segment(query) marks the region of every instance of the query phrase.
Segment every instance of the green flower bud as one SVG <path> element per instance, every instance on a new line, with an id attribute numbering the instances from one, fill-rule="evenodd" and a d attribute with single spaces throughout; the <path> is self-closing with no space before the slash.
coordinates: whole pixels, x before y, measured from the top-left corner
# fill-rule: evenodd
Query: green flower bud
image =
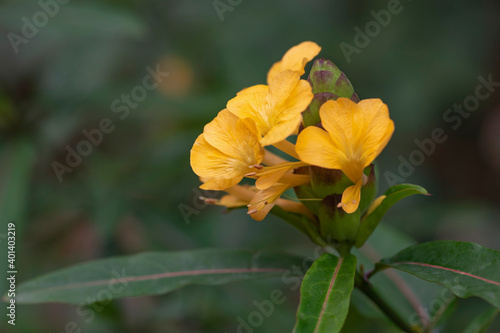
<path id="1" fill-rule="evenodd" d="M 311 85 L 314 98 L 310 105 L 303 113 L 304 125 L 305 127 L 315 125 L 321 122 L 319 115 L 319 110 L 322 104 L 331 99 L 335 100 L 341 97 L 349 98 L 358 103 L 359 98 L 355 92 L 349 80 L 332 61 L 320 58 L 314 62 L 309 75 L 308 80 Z"/>
<path id="2" fill-rule="evenodd" d="M 325 92 L 335 93 L 336 84 L 337 80 L 341 77 L 343 73 L 340 70 L 332 61 L 321 58 L 317 58 L 314 62 L 308 77 L 308 80 L 312 87 L 313 94 Z"/>

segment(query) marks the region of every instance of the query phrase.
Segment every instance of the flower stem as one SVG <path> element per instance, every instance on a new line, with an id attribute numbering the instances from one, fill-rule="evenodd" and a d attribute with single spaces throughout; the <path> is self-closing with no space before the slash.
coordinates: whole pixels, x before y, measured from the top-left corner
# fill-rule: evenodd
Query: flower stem
<path id="1" fill-rule="evenodd" d="M 392 321 L 401 329 L 405 332 L 412 333 L 418 333 L 418 331 L 413 328 L 402 318 L 399 315 L 377 292 L 369 282 L 364 279 L 362 275 L 358 272 L 356 272 L 355 281 L 355 286 L 359 289 L 378 306 L 381 311 Z"/>

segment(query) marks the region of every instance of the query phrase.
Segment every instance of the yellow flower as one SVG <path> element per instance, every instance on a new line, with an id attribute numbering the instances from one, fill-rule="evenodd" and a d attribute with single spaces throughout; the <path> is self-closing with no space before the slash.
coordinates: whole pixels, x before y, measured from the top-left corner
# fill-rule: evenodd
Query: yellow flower
<path id="1" fill-rule="evenodd" d="M 234 114 L 242 119 L 249 118 L 253 120 L 256 124 L 262 137 L 261 144 L 265 146 L 274 144 L 284 140 L 298 128 L 302 119 L 302 113 L 313 99 L 313 95 L 310 84 L 304 80 L 300 80 L 299 74 L 291 70 L 287 70 L 280 72 L 268 85 L 258 85 L 247 88 L 241 91 L 232 99 L 227 104 L 227 109 Z"/>
<path id="2" fill-rule="evenodd" d="M 346 98 L 340 98 L 336 101 L 328 101 L 320 107 L 320 116 L 324 130 L 314 126 L 309 126 L 300 133 L 297 140 L 296 150 L 302 161 L 314 165 L 325 168 L 342 170 L 354 184 L 346 189 L 343 194 L 340 206 L 348 213 L 352 213 L 357 210 L 360 200 L 360 193 L 364 178 L 363 171 L 381 152 L 388 142 L 394 130 L 394 123 L 389 117 L 388 107 L 379 99 L 372 99 L 362 100 L 358 104 Z"/>
<path id="3" fill-rule="evenodd" d="M 315 57 L 321 51 L 321 47 L 315 43 L 310 41 L 306 41 L 295 46 L 288 50 L 280 61 L 275 63 L 270 69 L 267 76 L 267 81 L 270 82 L 281 72 L 287 69 L 298 72 L 299 76 L 300 75 L 304 74 L 304 69 L 305 65 Z"/>
<path id="4" fill-rule="evenodd" d="M 248 213 L 254 220 L 260 221 L 264 219 L 270 211 L 276 204 L 286 210 L 300 213 L 309 216 L 314 219 L 312 215 L 302 203 L 294 202 L 289 200 L 281 199 L 281 195 L 286 191 L 294 187 L 309 183 L 309 176 L 301 175 L 294 175 L 297 176 L 283 181 L 285 182 L 277 182 L 265 189 L 258 191 L 253 197 L 248 205 L 249 208 Z"/>
<path id="5" fill-rule="evenodd" d="M 274 64 L 268 72 L 267 81 L 268 85 L 256 85 L 240 91 L 235 98 L 231 99 L 227 104 L 227 109 L 242 119 L 249 118 L 255 122 L 262 136 L 261 144 L 265 146 L 279 143 L 296 131 L 302 120 L 302 113 L 314 98 L 310 84 L 305 80 L 300 80 L 300 76 L 304 73 L 304 65 L 317 55 L 321 49 L 318 45 L 312 42 L 304 42 L 288 50 L 281 61 Z"/>
<path id="6" fill-rule="evenodd" d="M 286 140 L 289 135 L 296 134 L 302 119 L 302 113 L 314 98 L 309 82 L 299 79 L 304 72 L 304 65 L 318 54 L 321 48 L 313 42 L 303 42 L 289 50 L 280 61 L 274 64 L 268 72 L 268 85 L 256 85 L 240 91 L 237 96 L 227 103 L 227 109 L 223 110 L 213 121 L 205 126 L 204 131 L 197 139 L 191 151 L 191 165 L 194 171 L 201 179 L 203 183 L 200 188 L 210 190 L 224 190 L 230 194 L 218 199 L 206 199 L 207 203 L 232 207 L 248 205 L 250 215 L 257 220 L 263 219 L 275 204 L 286 210 L 308 215 L 314 218 L 304 205 L 280 198 L 285 190 L 311 182 L 309 175 L 295 175 L 292 170 L 308 164 L 301 162 L 289 162 L 265 150 L 263 146 L 272 145 L 298 160 L 294 145 Z M 247 187 L 237 185 L 245 177 L 256 179 L 255 186 Z"/>
<path id="7" fill-rule="evenodd" d="M 246 174 L 253 170 L 258 170 L 253 167 L 260 164 L 264 157 L 264 150 L 259 142 L 258 131 L 254 123 L 249 119 L 241 120 L 226 109 L 221 111 L 215 119 L 204 127 L 204 132 L 196 140 L 191 151 L 190 160 L 192 169 L 198 176 L 202 177 L 206 182 L 200 188 L 210 190 L 223 190 L 239 183 Z"/>
<path id="8" fill-rule="evenodd" d="M 283 192 L 300 183 L 300 181 L 295 180 L 293 184 L 283 184 L 277 183 L 265 190 L 259 190 L 254 186 L 242 185 L 236 185 L 225 190 L 228 194 L 223 196 L 221 199 L 205 198 L 202 197 L 206 204 L 222 206 L 229 208 L 236 208 L 246 206 L 248 207 L 248 214 L 254 219 L 258 221 L 263 220 L 274 206 L 276 205 L 287 211 L 308 216 L 312 219 L 316 219 L 311 213 L 302 203 L 280 198 Z"/>

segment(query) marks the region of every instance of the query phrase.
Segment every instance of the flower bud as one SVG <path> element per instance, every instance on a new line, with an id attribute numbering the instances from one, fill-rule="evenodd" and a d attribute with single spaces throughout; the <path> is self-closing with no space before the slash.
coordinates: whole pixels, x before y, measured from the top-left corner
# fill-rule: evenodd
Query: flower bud
<path id="1" fill-rule="evenodd" d="M 335 100 L 341 97 L 346 97 L 358 103 L 359 99 L 346 75 L 340 71 L 340 70 L 332 61 L 320 58 L 314 62 L 309 75 L 308 80 L 311 85 L 314 98 L 310 105 L 303 113 L 304 125 L 305 127 L 317 124 L 321 122 L 319 115 L 319 109 L 322 104 L 331 99 Z"/>
<path id="2" fill-rule="evenodd" d="M 372 202 L 376 194 L 377 188 L 377 175 L 378 171 L 375 165 L 371 163 L 364 171 L 367 180 L 365 185 L 361 188 L 361 196 L 359 208 L 353 214 L 347 214 L 338 204 L 341 202 L 342 194 L 347 187 L 353 185 L 352 181 L 340 170 L 328 169 L 312 166 L 310 167 L 311 183 L 311 189 L 316 196 L 323 199 L 317 211 L 321 236 L 340 251 L 347 252 L 355 243 L 360 225 L 361 216 L 367 209 Z M 300 197 L 301 193 L 296 193 Z"/>
<path id="3" fill-rule="evenodd" d="M 312 87 L 313 94 L 324 92 L 328 92 L 335 93 L 334 91 L 336 86 L 336 83 L 343 73 L 340 70 L 332 61 L 323 58 L 319 58 L 314 61 L 308 77 L 308 80 Z"/>
<path id="4" fill-rule="evenodd" d="M 342 256 L 348 254 L 351 247 L 354 245 L 360 224 L 360 209 L 351 214 L 347 214 L 343 209 L 337 206 L 341 202 L 342 194 L 336 194 L 325 197 L 322 201 L 319 210 L 320 232 L 324 239 L 338 250 Z"/>

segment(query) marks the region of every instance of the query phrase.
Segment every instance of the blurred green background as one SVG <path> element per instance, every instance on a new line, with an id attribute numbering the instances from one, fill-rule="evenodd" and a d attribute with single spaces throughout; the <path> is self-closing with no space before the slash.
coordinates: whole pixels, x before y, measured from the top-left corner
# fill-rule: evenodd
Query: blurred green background
<path id="1" fill-rule="evenodd" d="M 268 68 L 292 46 L 308 39 L 322 46 L 321 56 L 330 59 L 350 78 L 360 98 L 380 98 L 387 103 L 396 126 L 395 134 L 378 161 L 381 170 L 398 174 L 399 158 L 407 159 L 418 148 L 414 141 L 428 139 L 435 128 L 442 128 L 447 137 L 404 181 L 422 185 L 434 195 L 429 198 L 410 198 L 396 205 L 382 222 L 418 241 L 445 239 L 472 241 L 500 251 L 500 86 L 459 124 L 442 119 L 445 111 L 474 93 L 480 76 L 500 82 L 500 10 L 498 0 L 400 1 L 402 10 L 348 61 L 339 46 L 343 42 L 355 45 L 356 26 L 363 30 L 374 18 L 370 12 L 387 9 L 388 1 L 236 1 L 220 0 L 228 9 L 220 17 L 212 1 L 143 0 L 73 1 L 59 5 L 58 11 L 34 32 L 23 26 L 44 8 L 39 2 L 15 0 L 0 3 L 0 184 L 1 254 L 6 250 L 5 233 L 8 220 L 16 222 L 18 282 L 56 269 L 95 258 L 157 250 L 175 250 L 210 247 L 270 248 L 311 256 L 314 248 L 306 237 L 273 216 L 260 223 L 252 220 L 242 210 L 224 214 L 221 207 L 204 207 L 197 199 L 199 181 L 189 167 L 189 149 L 203 128 L 241 88 L 264 82 Z M 273 289 L 285 290 L 287 299 L 255 332 L 291 332 L 299 295 L 278 279 L 235 283 L 226 286 L 185 288 L 163 296 L 119 300 L 107 305 L 91 320 L 78 314 L 73 306 L 55 304 L 17 307 L 17 327 L 6 327 L 4 315 L 0 327 L 1 332 L 68 332 L 68 323 L 75 322 L 82 332 L 237 332 L 238 317 L 246 318 L 255 308 L 253 302 L 267 299 Z M 65 164 L 68 146 L 74 150 L 85 137 L 82 131 L 96 129 L 104 117 L 112 120 L 115 131 L 103 135 L 102 142 L 59 180 L 54 169 L 54 162 Z M 125 114 L 111 105 L 133 91 L 156 65 L 170 74 Z M 459 300 L 448 326 L 441 328 L 441 332 L 460 332 L 470 319 L 489 306 L 479 299 Z M 395 328 L 376 318 L 359 320 L 364 311 L 358 307 L 349 316 L 345 332 L 398 332 Z M 497 317 L 488 333 L 500 332 L 500 321 Z M 2 275 L 6 270 L 6 254 L 0 260 Z M 384 177 L 380 182 L 381 192 L 389 186 Z"/>

